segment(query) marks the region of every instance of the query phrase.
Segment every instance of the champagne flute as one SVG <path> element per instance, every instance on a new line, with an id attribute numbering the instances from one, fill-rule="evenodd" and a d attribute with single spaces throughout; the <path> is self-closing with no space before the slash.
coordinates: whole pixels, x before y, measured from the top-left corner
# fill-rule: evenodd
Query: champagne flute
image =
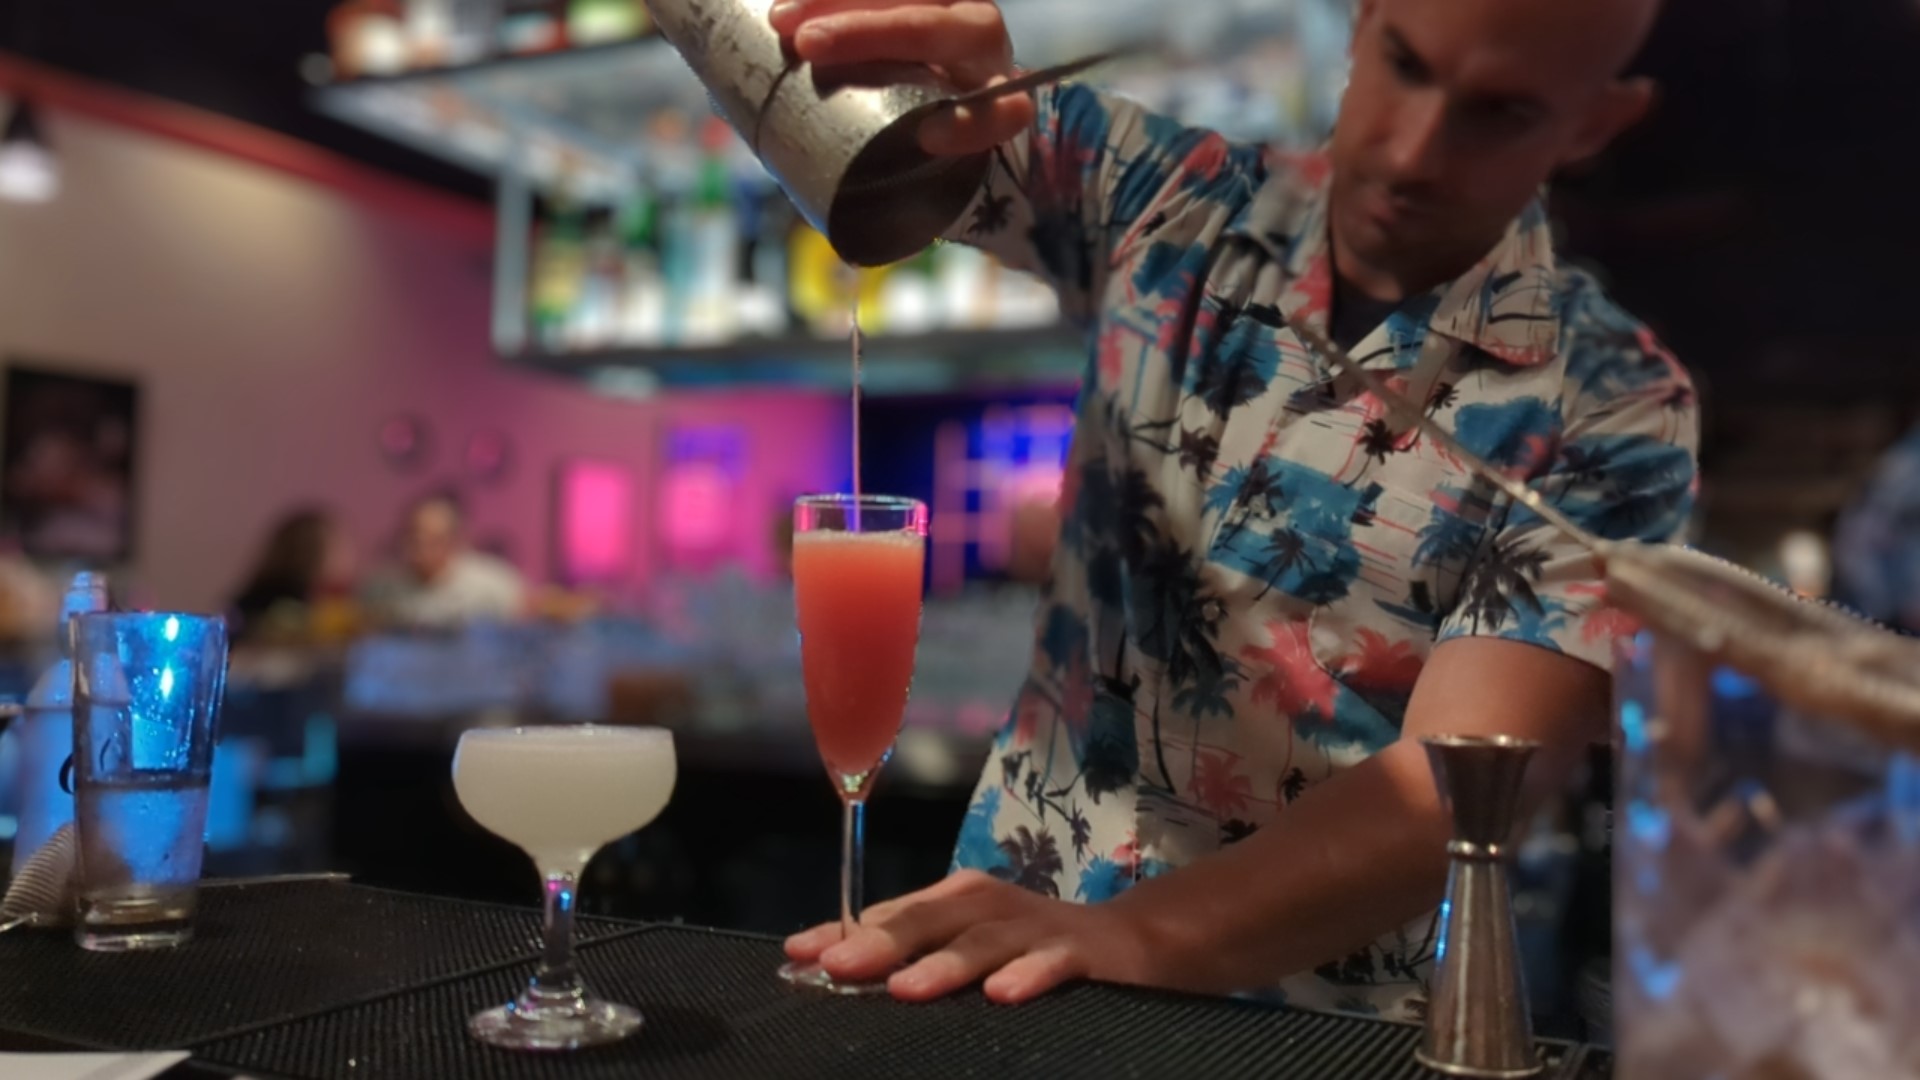
<path id="1" fill-rule="evenodd" d="M 463 807 L 483 827 L 518 846 L 533 860 L 543 880 L 545 900 L 544 952 L 529 986 L 515 1001 L 472 1016 L 468 1028 L 474 1038 L 498 1047 L 528 1050 L 566 1050 L 618 1041 L 641 1027 L 642 1015 L 630 1006 L 603 1001 L 590 995 L 574 963 L 571 934 L 578 878 L 592 855 L 602 846 L 650 823 L 664 809 L 675 783 L 676 765 L 672 733 L 662 729 L 582 725 L 469 730 L 461 736 L 453 762 L 453 785 Z"/>
<path id="2" fill-rule="evenodd" d="M 817 495 L 796 500 L 792 563 L 808 717 L 823 761 L 843 804 L 843 844 L 841 874 L 841 923 L 843 934 L 851 934 L 859 919 L 863 867 L 865 801 L 901 727 L 913 673 L 920 624 L 928 510 L 917 500 L 880 496 Z M 852 983 L 835 980 L 818 965 L 788 963 L 779 972 L 789 982 L 849 995 L 884 991 L 884 982 Z"/>

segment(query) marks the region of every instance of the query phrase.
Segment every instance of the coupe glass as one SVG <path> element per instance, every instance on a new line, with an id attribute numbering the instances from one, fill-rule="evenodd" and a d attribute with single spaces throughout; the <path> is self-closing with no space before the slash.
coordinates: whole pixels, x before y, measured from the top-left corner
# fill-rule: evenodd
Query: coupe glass
<path id="1" fill-rule="evenodd" d="M 588 991 L 575 966 L 571 937 L 577 882 L 589 859 L 601 847 L 652 822 L 666 805 L 675 783 L 676 764 L 672 734 L 664 729 L 585 725 L 469 730 L 461 737 L 453 763 L 453 784 L 462 806 L 482 826 L 526 851 L 543 878 L 545 901 L 544 954 L 526 990 L 513 1002 L 474 1015 L 468 1025 L 474 1038 L 508 1049 L 564 1050 L 613 1042 L 632 1034 L 643 1022 L 637 1009 L 596 999 Z"/>
<path id="2" fill-rule="evenodd" d="M 796 500 L 793 575 L 808 717 L 822 760 L 844 806 L 840 917 L 843 934 L 851 934 L 859 919 L 864 852 L 864 806 L 878 771 L 890 755 L 902 723 L 913 674 L 921 618 L 928 512 L 917 500 L 880 496 L 818 495 Z M 818 965 L 788 963 L 779 972 L 789 982 L 849 995 L 884 991 L 885 982 L 853 983 L 835 980 Z"/>

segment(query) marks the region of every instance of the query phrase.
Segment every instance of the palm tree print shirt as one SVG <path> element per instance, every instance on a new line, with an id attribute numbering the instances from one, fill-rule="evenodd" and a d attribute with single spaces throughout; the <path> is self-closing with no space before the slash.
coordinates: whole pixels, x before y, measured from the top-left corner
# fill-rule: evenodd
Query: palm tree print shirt
<path id="1" fill-rule="evenodd" d="M 1063 531 L 1039 612 L 1032 665 L 966 816 L 953 861 L 1051 896 L 1093 903 L 1249 835 L 1309 788 L 1394 742 L 1421 666 L 1439 641 L 1476 634 L 1523 641 L 1607 666 L 1616 625 L 1599 603 L 1598 569 L 1587 557 L 1469 475 L 1444 449 L 1397 426 L 1382 403 L 1338 378 L 1285 327 L 1295 317 L 1325 327 L 1333 285 L 1326 222 L 1327 160 L 1244 148 L 1081 87 L 1042 93 L 1035 129 L 1005 149 L 954 236 L 1052 280 L 1069 311 L 1089 324 L 1092 346 L 1062 498 Z M 1609 302 L 1590 278 L 1555 264 L 1543 207 L 1533 206 L 1476 269 L 1428 295 L 1409 299 L 1352 350 L 1486 459 L 1530 481 L 1564 510 L 1604 537 L 1666 540 L 1689 518 L 1697 423 L 1688 379 L 1648 332 Z M 1296 1004 L 1417 1016 L 1435 943 L 1431 916 L 1342 961 L 1284 981 L 1277 991 Z"/>

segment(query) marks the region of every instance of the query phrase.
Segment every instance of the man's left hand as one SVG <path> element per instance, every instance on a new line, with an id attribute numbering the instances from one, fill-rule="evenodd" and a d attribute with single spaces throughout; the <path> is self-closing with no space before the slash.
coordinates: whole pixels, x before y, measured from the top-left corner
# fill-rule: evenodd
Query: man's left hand
<path id="1" fill-rule="evenodd" d="M 961 871 L 927 889 L 868 908 L 852 936 L 843 941 L 838 923 L 816 927 L 787 939 L 786 954 L 800 963 L 819 961 L 834 978 L 855 981 L 878 978 L 893 970 L 887 985 L 894 997 L 910 1001 L 931 1000 L 983 980 L 988 999 L 1007 1004 L 1027 1001 L 1069 980 L 1080 978 L 1139 984 L 1154 983 L 1149 933 L 1127 905 L 1112 903 L 1081 905 L 1046 897 L 975 871 Z"/>

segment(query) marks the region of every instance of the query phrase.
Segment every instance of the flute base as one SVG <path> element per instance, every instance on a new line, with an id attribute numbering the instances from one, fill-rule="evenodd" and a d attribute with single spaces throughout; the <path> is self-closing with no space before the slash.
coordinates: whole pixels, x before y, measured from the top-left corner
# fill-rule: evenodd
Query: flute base
<path id="1" fill-rule="evenodd" d="M 468 1027 L 473 1038 L 502 1049 L 533 1051 L 566 1051 L 621 1041 L 642 1028 L 642 1015 L 631 1007 L 583 996 L 564 1001 L 544 1001 L 531 993 L 512 1003 L 471 1016 Z"/>
<path id="2" fill-rule="evenodd" d="M 888 991 L 885 979 L 868 982 L 856 982 L 836 980 L 818 964 L 803 964 L 791 962 L 779 968 L 778 974 L 784 980 L 793 985 L 845 996 L 858 996 L 884 994 Z"/>

